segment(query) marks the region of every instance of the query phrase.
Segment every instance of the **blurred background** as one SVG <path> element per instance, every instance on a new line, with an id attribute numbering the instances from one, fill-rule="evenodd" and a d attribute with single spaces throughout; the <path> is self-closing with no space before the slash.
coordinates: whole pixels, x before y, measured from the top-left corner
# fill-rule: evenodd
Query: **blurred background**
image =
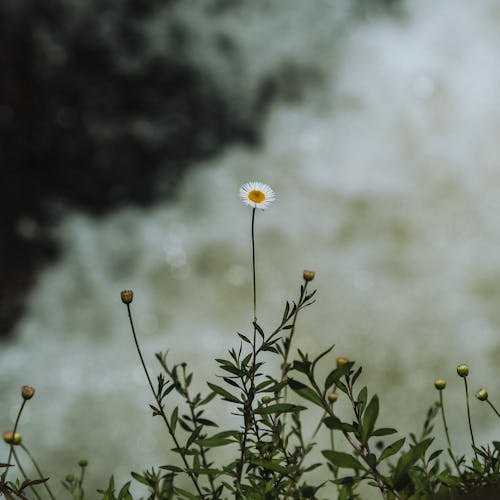
<path id="1" fill-rule="evenodd" d="M 238 201 L 238 189 L 248 179 L 271 184 L 278 197 L 271 209 L 257 214 L 257 254 L 260 322 L 271 329 L 280 318 L 284 300 L 296 298 L 303 268 L 316 270 L 317 303 L 300 316 L 296 345 L 316 353 L 335 342 L 337 353 L 363 364 L 372 391 L 379 393 L 382 404 L 381 424 L 400 426 L 403 434 L 420 427 L 435 397 L 434 378 L 448 379 L 449 423 L 458 453 L 467 449 L 468 442 L 462 386 L 455 373 L 457 363 L 469 362 L 471 390 L 486 386 L 493 402 L 499 401 L 500 325 L 500 154 L 498 150 L 500 67 L 500 6 L 493 0 L 484 1 L 322 0 L 202 0 L 63 0 L 3 0 L 0 4 L 0 162 L 1 180 L 0 263 L 0 420 L 3 431 L 11 427 L 19 405 L 21 384 L 32 384 L 38 391 L 22 417 L 21 430 L 26 443 L 50 476 L 63 479 L 79 458 L 89 458 L 88 489 L 103 487 L 112 472 L 120 483 L 128 480 L 130 471 L 167 463 L 171 442 L 148 408 L 151 399 L 133 345 L 119 290 L 131 287 L 136 293 L 133 308 L 146 359 L 155 367 L 153 352 L 170 349 L 170 360 L 195 366 L 195 387 L 205 391 L 205 380 L 215 378 L 215 358 L 238 344 L 235 332 L 251 332 L 250 210 Z M 497 437 L 494 415 L 477 401 L 471 401 L 478 444 Z M 230 408 L 220 401 L 212 418 L 227 418 Z"/>

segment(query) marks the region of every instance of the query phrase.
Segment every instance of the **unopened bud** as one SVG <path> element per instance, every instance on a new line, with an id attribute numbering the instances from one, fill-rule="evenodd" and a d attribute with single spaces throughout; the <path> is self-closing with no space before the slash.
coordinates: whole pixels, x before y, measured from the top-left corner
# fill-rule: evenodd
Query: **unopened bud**
<path id="1" fill-rule="evenodd" d="M 24 400 L 28 400 L 32 398 L 33 397 L 35 393 L 35 389 L 34 388 L 30 386 L 25 385 L 23 386 L 22 387 L 21 394 Z"/>
<path id="2" fill-rule="evenodd" d="M 271 401 L 271 397 L 269 396 L 263 396 L 261 400 L 262 402 L 262 403 L 266 404 L 270 402 Z"/>
<path id="3" fill-rule="evenodd" d="M 349 363 L 349 359 L 341 356 L 336 359 L 336 362 L 337 368 L 341 367 Z"/>
<path id="4" fill-rule="evenodd" d="M 310 270 L 304 270 L 303 273 L 303 279 L 307 282 L 309 282 L 313 280 L 315 276 L 315 272 Z"/>
<path id="5" fill-rule="evenodd" d="M 74 481 L 75 479 L 74 475 L 72 474 L 67 474 L 65 478 L 67 482 L 71 482 L 70 483 Z"/>
<path id="6" fill-rule="evenodd" d="M 467 364 L 461 364 L 457 366 L 457 372 L 459 376 L 463 378 L 468 376 L 469 372 L 469 368 Z"/>
<path id="7" fill-rule="evenodd" d="M 132 290 L 125 290 L 121 291 L 121 299 L 123 303 L 127 305 L 131 303 L 133 300 L 133 295 L 134 295 Z"/>
<path id="8" fill-rule="evenodd" d="M 330 392 L 327 397 L 328 397 L 328 401 L 331 403 L 335 403 L 338 399 L 338 394 L 335 392 Z"/>
<path id="9" fill-rule="evenodd" d="M 88 461 L 86 460 L 79 460 L 78 463 L 79 466 L 82 467 L 86 467 L 88 465 Z"/>
<path id="10" fill-rule="evenodd" d="M 436 389 L 441 391 L 442 390 L 446 387 L 446 381 L 442 379 L 437 379 L 436 381 L 435 379 L 434 385 Z"/>
<path id="11" fill-rule="evenodd" d="M 18 445 L 22 442 L 22 438 L 20 434 L 16 432 L 15 434 L 11 431 L 5 431 L 7 432 L 3 432 L 3 438 L 5 442 L 9 444 Z"/>
<path id="12" fill-rule="evenodd" d="M 476 398 L 481 401 L 485 401 L 488 399 L 488 395 L 487 391 L 483 388 L 480 388 L 475 394 Z"/>

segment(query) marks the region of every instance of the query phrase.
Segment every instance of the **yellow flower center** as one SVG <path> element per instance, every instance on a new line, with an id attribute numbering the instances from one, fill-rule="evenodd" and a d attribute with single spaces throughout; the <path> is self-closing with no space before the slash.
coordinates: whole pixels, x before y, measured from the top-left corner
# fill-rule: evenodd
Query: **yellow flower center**
<path id="1" fill-rule="evenodd" d="M 253 202 L 256 203 L 262 203 L 266 198 L 265 193 L 259 190 L 253 190 L 248 193 L 248 199 Z"/>

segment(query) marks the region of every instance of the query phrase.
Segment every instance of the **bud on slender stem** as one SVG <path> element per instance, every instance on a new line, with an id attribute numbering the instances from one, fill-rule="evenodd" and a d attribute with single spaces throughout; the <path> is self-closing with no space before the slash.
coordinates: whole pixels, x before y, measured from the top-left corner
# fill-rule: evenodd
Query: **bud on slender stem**
<path id="1" fill-rule="evenodd" d="M 446 381 L 442 379 L 436 379 L 434 383 L 434 385 L 436 389 L 441 391 L 442 390 L 446 387 Z"/>
<path id="2" fill-rule="evenodd" d="M 309 282 L 313 280 L 315 276 L 315 272 L 310 270 L 304 270 L 303 273 L 303 279 L 307 282 Z"/>
<path id="3" fill-rule="evenodd" d="M 476 398 L 481 401 L 485 401 L 488 399 L 488 395 L 487 391 L 483 388 L 480 388 L 475 394 Z"/>
<path id="4" fill-rule="evenodd" d="M 22 386 L 21 394 L 24 400 L 28 400 L 32 398 L 33 397 L 35 393 L 35 389 L 32 387 L 27 385 L 23 385 L 25 386 Z"/>
<path id="5" fill-rule="evenodd" d="M 463 378 L 468 376 L 469 372 L 469 368 L 467 364 L 461 364 L 457 366 L 457 372 L 459 376 Z"/>
<path id="6" fill-rule="evenodd" d="M 125 290 L 121 291 L 121 299 L 123 303 L 127 305 L 131 303 L 133 300 L 133 298 L 134 294 L 132 290 Z"/>

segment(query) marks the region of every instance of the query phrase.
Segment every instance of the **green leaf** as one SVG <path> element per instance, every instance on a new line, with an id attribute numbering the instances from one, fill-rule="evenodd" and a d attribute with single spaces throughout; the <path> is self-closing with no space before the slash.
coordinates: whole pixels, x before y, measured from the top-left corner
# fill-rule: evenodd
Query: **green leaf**
<path id="1" fill-rule="evenodd" d="M 238 398 L 219 386 L 216 385 L 209 382 L 208 381 L 208 386 L 216 393 L 220 395 L 223 399 L 231 402 L 240 404 L 242 403 Z"/>
<path id="2" fill-rule="evenodd" d="M 448 486 L 460 486 L 461 482 L 460 478 L 452 476 L 448 476 L 444 474 L 439 474 L 437 477 L 441 483 L 442 483 Z"/>
<path id="3" fill-rule="evenodd" d="M 197 418 L 196 422 L 205 426 L 209 426 L 218 427 L 218 424 L 210 420 L 203 418 Z"/>
<path id="4" fill-rule="evenodd" d="M 216 393 L 215 392 L 211 392 L 197 405 L 199 406 L 203 406 L 210 402 L 216 395 Z"/>
<path id="5" fill-rule="evenodd" d="M 288 468 L 284 467 L 277 462 L 275 461 L 268 461 L 253 459 L 251 460 L 250 460 L 252 464 L 256 465 L 265 469 L 272 470 L 279 473 L 284 474 L 290 473 L 292 468 Z"/>
<path id="6" fill-rule="evenodd" d="M 424 456 L 427 449 L 433 441 L 433 437 L 428 439 L 424 440 L 414 446 L 407 452 L 401 456 L 398 462 L 393 476 L 394 484 L 397 485 L 404 477 L 408 472 L 411 467 L 420 459 Z"/>
<path id="7" fill-rule="evenodd" d="M 198 500 L 199 498 L 200 497 L 193 494 L 186 490 L 176 487 L 174 489 L 176 494 L 182 496 L 180 497 L 187 498 L 193 500 Z"/>
<path id="8" fill-rule="evenodd" d="M 253 344 L 252 343 L 249 339 L 249 338 L 242 334 L 238 332 L 237 331 L 238 336 L 245 342 L 249 344 Z"/>
<path id="9" fill-rule="evenodd" d="M 435 450 L 430 456 L 428 460 L 429 462 L 433 460 L 439 456 L 443 451 L 444 450 Z"/>
<path id="10" fill-rule="evenodd" d="M 325 389 L 326 389 L 335 384 L 338 385 L 342 377 L 349 373 L 354 363 L 355 362 L 348 362 L 346 364 L 334 369 L 327 377 L 325 381 Z"/>
<path id="11" fill-rule="evenodd" d="M 318 396 L 314 391 L 314 390 L 302 383 L 293 379 L 289 379 L 288 384 L 292 390 L 305 399 L 306 399 L 323 408 L 324 407 L 321 400 Z"/>
<path id="12" fill-rule="evenodd" d="M 328 416 L 330 417 L 326 417 L 323 421 L 327 427 L 333 430 L 340 430 L 346 432 L 356 432 L 357 429 L 352 425 L 348 423 L 342 422 L 338 417 L 332 416 Z"/>
<path id="13" fill-rule="evenodd" d="M 132 498 L 129 492 L 129 488 L 131 483 L 129 480 L 128 482 L 124 484 L 124 485 L 120 490 L 118 495 L 118 499 L 120 500 L 124 499 L 123 500 L 133 499 Z"/>
<path id="14" fill-rule="evenodd" d="M 198 437 L 202 429 L 202 426 L 197 426 L 189 437 L 186 443 L 185 448 L 188 449 L 191 445 Z"/>
<path id="15" fill-rule="evenodd" d="M 396 429 L 392 428 L 381 428 L 374 430 L 371 435 L 374 436 L 383 436 L 396 433 L 397 432 L 399 432 Z"/>
<path id="16" fill-rule="evenodd" d="M 263 406 L 254 410 L 254 413 L 262 415 L 278 413 L 282 413 L 300 411 L 306 409 L 306 407 L 287 403 L 280 403 L 272 405 Z"/>
<path id="17" fill-rule="evenodd" d="M 178 417 L 178 406 L 177 408 L 176 406 L 171 415 L 170 425 L 172 429 L 172 432 L 175 433 Z"/>
<path id="18" fill-rule="evenodd" d="M 143 476 L 133 471 L 132 470 L 131 474 L 134 479 L 139 482 L 147 486 L 151 486 L 151 482 L 149 481 Z"/>
<path id="19" fill-rule="evenodd" d="M 379 462 L 395 454 L 400 450 L 404 443 L 406 438 L 403 438 L 396 441 L 384 449 L 379 458 Z"/>
<path id="20" fill-rule="evenodd" d="M 263 340 L 265 336 L 264 332 L 258 323 L 254 321 L 253 324 L 253 325 L 262 338 Z"/>
<path id="21" fill-rule="evenodd" d="M 374 428 L 377 417 L 378 419 L 379 409 L 379 403 L 378 396 L 374 395 L 370 401 L 364 413 L 361 429 L 361 436 L 363 444 L 370 438 Z"/>
<path id="22" fill-rule="evenodd" d="M 177 466 L 171 465 L 163 465 L 165 466 L 161 466 L 158 468 L 162 469 L 177 473 L 181 473 L 185 471 L 181 468 Z"/>
<path id="23" fill-rule="evenodd" d="M 366 470 L 357 459 L 351 455 L 347 453 L 330 450 L 323 450 L 322 453 L 328 461 L 335 465 L 339 467 L 356 469 L 357 470 Z"/>
<path id="24" fill-rule="evenodd" d="M 367 388 L 368 387 L 364 386 L 359 393 L 357 399 L 356 403 L 358 408 L 359 414 L 362 415 L 364 411 L 366 405 L 367 397 Z"/>
<path id="25" fill-rule="evenodd" d="M 232 444 L 236 442 L 232 439 L 222 438 L 213 438 L 203 439 L 196 441 L 197 444 L 203 447 L 209 448 L 221 446 L 224 446 L 228 444 Z"/>

